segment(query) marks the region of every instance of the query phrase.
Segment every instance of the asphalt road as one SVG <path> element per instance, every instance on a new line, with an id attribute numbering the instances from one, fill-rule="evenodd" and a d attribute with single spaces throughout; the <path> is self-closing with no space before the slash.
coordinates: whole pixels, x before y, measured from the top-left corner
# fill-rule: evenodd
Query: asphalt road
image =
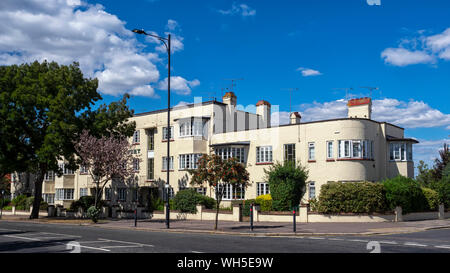
<path id="1" fill-rule="evenodd" d="M 372 252 L 391 253 L 450 253 L 450 229 L 440 229 L 414 233 L 370 236 L 335 236 L 275 237 L 241 236 L 206 234 L 175 233 L 117 229 L 106 229 L 97 227 L 19 222 L 0 221 L 0 253 L 68 253 L 72 252 L 91 253 L 368 253 Z"/>

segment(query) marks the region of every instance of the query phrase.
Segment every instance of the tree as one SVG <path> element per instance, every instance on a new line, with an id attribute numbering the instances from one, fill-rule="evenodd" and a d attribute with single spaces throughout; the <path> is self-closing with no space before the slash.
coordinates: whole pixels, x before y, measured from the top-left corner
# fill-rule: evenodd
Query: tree
<path id="1" fill-rule="evenodd" d="M 424 187 L 430 187 L 430 186 L 433 182 L 433 174 L 432 170 L 429 169 L 427 164 L 422 160 L 420 160 L 419 163 L 418 167 L 417 165 L 418 173 L 416 179 L 419 184 Z"/>
<path id="2" fill-rule="evenodd" d="M 436 158 L 434 168 L 432 174 L 435 181 L 438 181 L 442 179 L 444 170 L 449 163 L 450 161 L 450 150 L 449 146 L 445 143 L 444 142 L 443 149 L 439 151 L 439 157 L 441 158 Z"/>
<path id="3" fill-rule="evenodd" d="M 266 176 L 265 178 L 269 185 L 272 198 L 272 205 L 274 210 L 279 211 L 285 211 L 290 210 L 294 207 L 298 206 L 305 190 L 306 181 L 308 177 L 308 172 L 304 166 L 298 165 L 293 161 L 285 161 L 283 164 L 278 162 L 269 168 L 269 170 L 264 170 Z"/>
<path id="4" fill-rule="evenodd" d="M 134 174 L 133 163 L 133 159 L 135 159 L 130 152 L 132 146 L 127 140 L 125 136 L 121 137 L 117 135 L 108 137 L 103 136 L 98 138 L 89 134 L 89 132 L 85 130 L 81 135 L 79 141 L 75 143 L 75 149 L 77 154 L 80 158 L 79 162 L 89 173 L 96 186 L 94 207 L 98 209 L 99 200 L 101 199 L 102 193 L 106 184 L 114 179 L 130 179 Z"/>
<path id="5" fill-rule="evenodd" d="M 214 189 L 216 200 L 216 216 L 214 230 L 217 230 L 218 224 L 218 219 L 220 204 L 222 200 L 225 187 L 231 185 L 234 187 L 241 186 L 245 188 L 249 185 L 249 175 L 244 165 L 240 163 L 234 158 L 223 160 L 220 156 L 212 154 L 214 155 L 203 155 L 198 159 L 197 168 L 188 172 L 192 175 L 191 180 L 191 184 L 198 185 L 203 185 L 206 181 L 210 187 Z"/>
<path id="6" fill-rule="evenodd" d="M 77 63 L 68 66 L 45 62 L 41 63 L 35 63 L 0 67 L 0 115 L 2 144 L 0 146 L 0 160 L 1 168 L 10 171 L 27 171 L 35 174 L 34 189 L 34 202 L 30 218 L 38 218 L 42 192 L 42 185 L 45 175 L 50 170 L 61 176 L 62 172 L 58 165 L 58 160 L 66 160 L 68 168 L 75 170 L 77 168 L 74 145 L 85 128 L 100 135 L 108 135 L 120 131 L 124 131 L 131 136 L 134 124 L 124 125 L 126 118 L 131 117 L 133 112 L 126 107 L 127 94 L 121 102 L 101 106 L 96 110 L 91 110 L 95 102 L 102 99 L 101 95 L 97 92 L 98 83 L 97 79 L 85 79 Z M 15 162 L 8 164 L 8 160 Z"/>

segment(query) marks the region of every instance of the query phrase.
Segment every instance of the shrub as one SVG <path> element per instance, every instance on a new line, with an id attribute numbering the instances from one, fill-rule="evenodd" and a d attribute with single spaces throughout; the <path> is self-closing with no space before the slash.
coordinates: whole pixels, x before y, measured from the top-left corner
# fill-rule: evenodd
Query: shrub
<path id="1" fill-rule="evenodd" d="M 11 201 L 11 204 L 16 207 L 17 210 L 26 210 L 26 202 L 27 196 L 25 195 L 20 195 L 16 197 Z"/>
<path id="2" fill-rule="evenodd" d="M 242 215 L 247 217 L 250 216 L 250 206 L 253 202 L 253 204 L 257 204 L 256 201 L 256 199 L 249 199 L 242 202 Z"/>
<path id="3" fill-rule="evenodd" d="M 445 207 L 448 208 L 450 207 L 450 175 L 446 176 L 444 176 L 440 181 L 434 182 L 432 187 L 438 194 L 438 198 L 439 204 L 444 204 Z"/>
<path id="4" fill-rule="evenodd" d="M 215 208 L 216 204 L 216 200 L 213 198 L 199 194 L 198 198 L 199 198 L 198 204 L 203 206 L 207 209 L 211 209 Z"/>
<path id="5" fill-rule="evenodd" d="M 383 185 L 379 183 L 365 182 L 344 183 L 338 182 L 326 184 L 321 187 L 319 200 L 314 204 L 317 211 L 321 213 L 365 213 L 382 212 L 386 211 L 387 207 Z"/>
<path id="6" fill-rule="evenodd" d="M 439 205 L 439 194 L 434 190 L 427 188 L 423 187 L 421 188 L 427 202 L 427 210 L 437 210 Z"/>
<path id="7" fill-rule="evenodd" d="M 256 198 L 256 203 L 261 206 L 261 211 L 272 211 L 272 198 L 270 194 L 265 194 L 267 195 L 261 195 Z"/>
<path id="8" fill-rule="evenodd" d="M 397 177 L 383 181 L 384 186 L 386 191 L 386 198 L 388 205 L 389 209 L 395 209 L 396 206 L 401 206 L 403 213 L 416 212 L 421 211 L 425 211 L 428 205 L 425 197 L 419 184 L 415 180 L 399 175 Z"/>
<path id="9" fill-rule="evenodd" d="M 87 215 L 95 224 L 96 222 L 97 224 L 100 213 L 100 209 L 94 206 L 92 206 L 88 208 L 87 213 Z"/>
<path id="10" fill-rule="evenodd" d="M 296 163 L 291 161 L 287 161 L 282 164 L 277 163 L 269 168 L 269 170 L 264 170 L 266 174 L 266 181 L 268 181 L 270 188 L 272 200 L 272 206 L 275 211 L 286 211 L 291 210 L 294 206 L 298 206 L 303 195 L 308 174 L 307 170 L 300 165 L 296 165 Z"/>
<path id="11" fill-rule="evenodd" d="M 10 198 L 0 198 L 0 206 L 5 207 L 9 205 L 11 201 L 11 200 L 8 199 Z"/>
<path id="12" fill-rule="evenodd" d="M 77 200 L 72 202 L 70 207 L 70 211 L 77 212 L 79 208 L 81 208 L 85 211 L 86 211 L 92 206 L 94 206 L 95 202 L 95 196 L 82 196 Z M 103 204 L 103 200 L 100 200 L 99 202 L 99 206 L 97 207 L 101 207 Z"/>
<path id="13" fill-rule="evenodd" d="M 48 209 L 48 203 L 43 201 L 41 201 L 40 206 L 40 210 L 43 210 L 47 211 Z"/>
<path id="14" fill-rule="evenodd" d="M 200 200 L 199 195 L 201 195 L 194 190 L 192 189 L 188 189 L 184 190 L 179 190 L 173 199 L 175 209 L 177 209 L 185 213 L 196 213 L 197 211 L 196 206 L 199 202 Z"/>
<path id="15" fill-rule="evenodd" d="M 155 210 L 164 210 L 164 203 L 162 199 L 158 197 L 159 198 L 152 198 L 150 202 L 150 204 L 149 211 L 153 212 Z"/>

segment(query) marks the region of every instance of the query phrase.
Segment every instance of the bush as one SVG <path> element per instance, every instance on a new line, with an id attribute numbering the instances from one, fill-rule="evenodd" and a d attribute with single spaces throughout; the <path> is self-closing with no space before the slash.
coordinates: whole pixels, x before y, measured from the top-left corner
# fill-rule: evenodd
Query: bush
<path id="1" fill-rule="evenodd" d="M 261 195 L 256 198 L 256 202 L 259 206 L 260 204 L 261 211 L 265 212 L 266 211 L 272 211 L 272 205 L 273 201 L 271 195 L 269 194 L 265 194 L 267 195 Z"/>
<path id="2" fill-rule="evenodd" d="M 43 201 L 41 201 L 40 206 L 40 210 L 43 210 L 47 211 L 48 209 L 48 203 Z"/>
<path id="3" fill-rule="evenodd" d="M 96 222 L 97 224 L 100 213 L 100 209 L 94 206 L 92 206 L 88 208 L 87 213 L 87 215 L 95 224 Z"/>
<path id="4" fill-rule="evenodd" d="M 16 208 L 16 210 L 26 210 L 26 204 L 27 196 L 25 195 L 20 195 L 16 197 L 11 201 L 12 206 L 15 206 Z"/>
<path id="5" fill-rule="evenodd" d="M 158 197 L 159 198 L 152 198 L 150 202 L 150 204 L 149 211 L 152 212 L 155 210 L 164 210 L 164 203 L 162 199 Z"/>
<path id="6" fill-rule="evenodd" d="M 450 208 L 450 176 L 444 176 L 440 181 L 434 182 L 432 187 L 438 194 L 438 198 L 439 204 L 444 204 L 445 208 Z"/>
<path id="7" fill-rule="evenodd" d="M 247 217 L 250 216 L 250 205 L 253 204 L 251 203 L 256 204 L 256 199 L 247 199 L 249 200 L 244 200 L 242 204 L 242 215 Z"/>
<path id="8" fill-rule="evenodd" d="M 424 211 L 427 209 L 428 205 L 427 201 L 418 182 L 410 178 L 398 175 L 397 177 L 383 181 L 384 186 L 386 191 L 386 198 L 389 208 L 393 210 L 397 206 L 401 206 L 403 213 L 416 212 Z"/>
<path id="9" fill-rule="evenodd" d="M 87 211 L 91 206 L 94 206 L 95 202 L 95 196 L 83 196 L 78 199 L 80 200 L 73 201 L 70 206 L 70 211 L 77 212 L 80 207 L 81 209 L 82 207 L 83 211 Z M 101 207 L 103 204 L 103 200 L 100 200 L 99 202 L 99 206 L 97 207 Z"/>
<path id="10" fill-rule="evenodd" d="M 383 212 L 387 210 L 387 206 L 384 189 L 383 185 L 379 183 L 365 182 L 344 183 L 338 182 L 326 184 L 321 187 L 319 200 L 314 204 L 314 208 L 320 213 L 364 213 Z"/>
<path id="11" fill-rule="evenodd" d="M 203 206 L 207 209 L 214 209 L 216 206 L 216 200 L 213 198 L 199 194 L 198 199 L 199 197 L 198 205 L 202 205 Z"/>
<path id="12" fill-rule="evenodd" d="M 189 213 L 196 213 L 197 211 L 196 206 L 200 201 L 199 193 L 192 189 L 188 189 L 184 190 L 179 190 L 173 199 L 175 209 L 182 211 L 180 212 Z"/>
<path id="13" fill-rule="evenodd" d="M 270 188 L 272 200 L 272 206 L 275 211 L 286 211 L 291 210 L 294 206 L 298 206 L 303 195 L 308 174 L 305 168 L 300 165 L 296 165 L 295 162 L 287 161 L 284 164 L 277 163 L 269 168 L 269 171 L 265 170 L 266 176 L 266 181 L 268 181 Z"/>
<path id="14" fill-rule="evenodd" d="M 5 207 L 9 205 L 11 202 L 12 201 L 8 198 L 0 198 L 0 205 L 1 207 Z"/>
<path id="15" fill-rule="evenodd" d="M 427 210 L 431 210 L 433 211 L 438 209 L 439 203 L 439 194 L 434 190 L 427 188 L 423 187 L 421 188 L 427 202 Z"/>

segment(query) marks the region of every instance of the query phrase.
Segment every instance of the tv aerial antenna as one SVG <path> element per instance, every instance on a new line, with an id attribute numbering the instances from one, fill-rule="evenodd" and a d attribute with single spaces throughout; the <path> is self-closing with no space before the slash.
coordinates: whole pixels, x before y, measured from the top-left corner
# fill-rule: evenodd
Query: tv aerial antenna
<path id="1" fill-rule="evenodd" d="M 370 97 L 372 100 L 372 96 L 373 90 L 379 90 L 379 87 L 371 87 L 367 86 L 363 86 L 359 88 L 364 88 L 369 90 L 370 92 Z M 380 92 L 381 94 L 381 91 Z"/>
<path id="2" fill-rule="evenodd" d="M 289 114 L 293 113 L 292 112 L 292 97 L 293 91 L 297 91 L 300 89 L 298 88 L 285 88 L 280 90 L 289 91 L 290 95 L 289 108 Z"/>
<path id="3" fill-rule="evenodd" d="M 349 90 L 353 90 L 353 88 L 351 87 L 349 88 L 333 88 L 333 90 L 345 90 L 345 99 L 347 102 L 348 98 L 348 92 Z"/>
<path id="4" fill-rule="evenodd" d="M 229 91 L 234 92 L 234 88 L 236 87 L 236 82 L 239 81 L 244 80 L 244 78 L 235 78 L 231 79 L 222 79 L 226 81 L 231 81 L 231 84 L 229 88 L 224 88 Z M 222 89 L 222 97 L 223 95 L 223 87 Z"/>

